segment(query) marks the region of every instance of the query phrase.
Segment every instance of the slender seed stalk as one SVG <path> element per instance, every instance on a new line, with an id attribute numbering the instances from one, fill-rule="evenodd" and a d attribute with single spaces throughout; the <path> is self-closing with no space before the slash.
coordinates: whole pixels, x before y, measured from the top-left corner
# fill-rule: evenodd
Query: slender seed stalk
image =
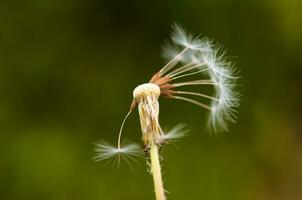
<path id="1" fill-rule="evenodd" d="M 151 172 L 153 177 L 156 200 L 166 200 L 165 194 L 164 191 L 162 178 L 161 169 L 158 152 L 158 146 L 154 143 L 152 143 L 150 149 L 150 162 Z"/>

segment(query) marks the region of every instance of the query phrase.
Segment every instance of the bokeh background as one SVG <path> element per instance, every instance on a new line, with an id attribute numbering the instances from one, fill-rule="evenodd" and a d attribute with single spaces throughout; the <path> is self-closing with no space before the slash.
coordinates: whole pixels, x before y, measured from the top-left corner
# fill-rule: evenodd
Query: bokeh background
<path id="1" fill-rule="evenodd" d="M 229 133 L 211 137 L 205 129 L 207 113 L 193 105 L 182 102 L 160 99 L 161 109 L 160 119 L 164 128 L 170 128 L 182 121 L 190 128 L 189 136 L 176 144 L 163 148 L 164 161 L 163 166 L 168 199 L 241 200 L 295 200 L 302 199 L 302 55 L 302 1 L 298 0 L 179 0 L 149 1 L 131 0 L 127 1 L 101 0 L 31 0 L 15 1 L 1 0 L 0 5 L 0 199 L 11 200 L 39 199 L 48 200 L 83 199 L 87 200 L 154 199 L 152 177 L 147 173 L 144 159 L 133 165 L 133 170 L 123 163 L 117 168 L 93 162 L 93 143 L 103 138 L 109 141 L 115 141 L 120 124 L 131 103 L 133 87 L 144 82 L 165 63 L 160 54 L 162 44 L 169 36 L 171 25 L 177 22 L 196 33 L 202 33 L 224 45 L 239 71 L 241 76 L 239 89 L 242 95 L 242 102 L 238 112 L 238 122 L 231 125 Z M 137 112 L 128 119 L 124 134 L 133 141 L 140 142 L 141 135 Z"/>

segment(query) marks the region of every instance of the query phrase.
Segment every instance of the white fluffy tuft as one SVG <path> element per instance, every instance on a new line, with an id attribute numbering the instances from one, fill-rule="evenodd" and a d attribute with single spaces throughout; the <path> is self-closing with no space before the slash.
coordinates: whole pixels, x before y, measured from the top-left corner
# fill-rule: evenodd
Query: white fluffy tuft
<path id="1" fill-rule="evenodd" d="M 192 35 L 186 31 L 180 26 L 176 24 L 173 27 L 173 32 L 171 36 L 172 40 L 174 43 L 182 46 L 187 47 L 191 49 L 198 49 L 202 47 L 202 45 L 201 41 L 197 36 L 196 38 Z"/>
<path id="2" fill-rule="evenodd" d="M 177 125 L 168 132 L 160 136 L 159 140 L 164 143 L 177 140 L 181 138 L 186 136 L 186 134 L 188 131 L 188 129 L 185 129 L 185 125 L 183 124 L 179 124 Z"/>
<path id="3" fill-rule="evenodd" d="M 97 162 L 105 160 L 109 160 L 112 159 L 114 164 L 119 164 L 121 158 L 124 159 L 131 167 L 129 160 L 133 160 L 134 157 L 140 156 L 142 155 L 142 151 L 141 147 L 138 144 L 134 143 L 126 143 L 126 144 L 119 148 L 116 147 L 104 141 L 103 141 L 96 144 L 95 143 L 96 147 L 95 149 L 96 155 L 93 159 Z"/>
<path id="4" fill-rule="evenodd" d="M 239 99 L 240 95 L 235 91 L 236 87 L 236 82 L 238 78 L 236 72 L 233 68 L 233 64 L 226 59 L 225 52 L 222 48 L 216 45 L 210 40 L 206 38 L 194 37 L 180 26 L 174 24 L 173 28 L 173 32 L 171 37 L 172 43 L 164 49 L 164 53 L 165 57 L 171 58 L 184 49 L 188 48 L 180 58 L 180 62 L 184 65 L 191 63 L 195 63 L 195 66 L 186 68 L 189 70 L 182 70 L 182 73 L 177 72 L 177 68 L 173 71 L 166 74 L 171 77 L 180 78 L 201 73 L 209 77 L 213 83 L 214 91 L 215 91 L 214 98 L 210 104 L 211 112 L 209 123 L 210 127 L 214 132 L 227 131 L 228 127 L 227 122 L 235 122 L 235 108 L 239 106 Z M 180 84 L 176 83 L 175 85 L 182 85 L 180 82 Z M 193 83 L 196 80 L 192 80 Z"/>
<path id="5" fill-rule="evenodd" d="M 225 53 L 219 48 L 211 50 L 212 52 L 204 54 L 203 59 L 207 64 L 211 70 L 208 71 L 208 76 L 209 74 L 211 80 L 214 82 L 215 96 L 219 101 L 212 101 L 211 106 L 212 111 L 210 117 L 209 123 L 211 128 L 214 132 L 228 131 L 228 121 L 232 122 L 234 123 L 236 118 L 235 113 L 236 113 L 235 108 L 239 106 L 239 99 L 240 95 L 235 91 L 236 87 L 236 82 L 238 78 L 236 75 L 236 71 L 232 68 L 232 62 L 226 61 L 225 57 Z"/>

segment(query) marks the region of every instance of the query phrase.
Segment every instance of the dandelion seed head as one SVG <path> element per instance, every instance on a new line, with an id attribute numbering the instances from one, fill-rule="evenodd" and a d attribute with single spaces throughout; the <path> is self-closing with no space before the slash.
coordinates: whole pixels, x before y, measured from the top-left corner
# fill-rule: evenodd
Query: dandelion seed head
<path id="1" fill-rule="evenodd" d="M 139 85 L 135 88 L 133 92 L 133 96 L 138 105 L 138 110 L 140 118 L 141 129 L 143 134 L 142 138 L 145 145 L 145 146 L 149 146 L 150 144 L 154 143 L 156 139 L 161 133 L 161 127 L 160 127 L 158 118 L 159 114 L 159 108 L 158 97 L 160 96 L 161 92 L 160 88 L 157 84 L 151 83 L 147 83 Z"/>
<path id="2" fill-rule="evenodd" d="M 145 152 L 150 156 L 150 163 L 147 162 L 150 167 L 150 172 L 153 176 L 156 196 L 157 199 L 166 199 L 161 176 L 160 156 L 158 150 L 160 146 L 171 141 L 177 140 L 185 136 L 187 131 L 181 123 L 164 134 L 159 122 L 159 104 L 158 99 L 160 95 L 170 99 L 176 99 L 188 102 L 210 111 L 209 126 L 212 131 L 216 132 L 228 130 L 228 122 L 235 122 L 235 108 L 239 106 L 239 95 L 236 91 L 236 83 L 237 77 L 232 63 L 227 60 L 224 51 L 210 40 L 206 38 L 196 37 L 186 31 L 180 26 L 174 25 L 171 37 L 171 43 L 164 50 L 163 55 L 170 60 L 157 72 L 152 76 L 148 83 L 141 84 L 134 89 L 133 94 L 133 100 L 129 111 L 123 120 L 120 129 L 117 141 L 117 148 L 105 142 L 97 143 L 95 151 L 97 154 L 94 158 L 95 161 L 99 161 L 108 160 L 107 163 L 113 161 L 114 164 L 119 164 L 121 159 L 125 160 L 131 167 L 130 160 L 133 160 L 135 156 L 140 156 L 142 152 L 140 146 L 133 143 L 121 144 L 123 127 L 127 118 L 136 107 L 138 110 L 142 134 L 142 139 L 145 146 Z M 213 88 L 213 94 L 207 94 L 207 89 L 204 93 L 189 87 L 195 87 L 200 86 L 200 90 L 204 86 Z M 179 87 L 184 87 L 184 90 L 178 90 Z M 198 78 L 199 75 L 204 78 Z"/>
<path id="3" fill-rule="evenodd" d="M 174 60 L 174 62 L 168 62 L 174 65 L 165 67 L 171 71 L 166 74 L 177 78 L 188 77 L 199 73 L 205 77 L 209 77 L 210 81 L 194 80 L 187 82 L 178 82 L 173 85 L 177 87 L 191 85 L 212 85 L 214 90 L 213 96 L 205 95 L 202 93 L 196 94 L 198 93 L 187 91 L 181 93 L 185 94 L 205 97 L 211 99 L 210 106 L 203 103 L 187 97 L 173 96 L 177 99 L 183 100 L 197 105 L 204 108 L 209 108 L 210 111 L 209 124 L 213 132 L 228 131 L 228 122 L 235 122 L 235 108 L 239 106 L 239 99 L 240 95 L 236 92 L 236 82 L 238 78 L 236 70 L 234 70 L 233 65 L 226 57 L 226 53 L 221 46 L 217 45 L 211 40 L 207 38 L 196 37 L 186 31 L 181 26 L 175 25 L 173 27 L 173 32 L 171 37 L 172 43 L 164 50 L 168 52 L 174 52 L 169 54 L 180 60 Z M 174 92 L 162 90 L 163 95 L 167 93 L 172 97 Z M 175 62 L 183 63 L 181 67 L 177 66 Z"/>
<path id="4" fill-rule="evenodd" d="M 157 72 L 153 75 L 149 82 L 137 86 L 133 91 L 133 101 L 130 107 L 130 110 L 123 121 L 120 130 L 117 144 L 117 148 L 105 142 L 98 143 L 95 150 L 98 154 L 93 158 L 97 161 L 113 159 L 119 161 L 121 157 L 128 162 L 128 159 L 141 154 L 141 150 L 138 144 L 129 144 L 121 145 L 121 135 L 125 121 L 132 111 L 137 107 L 139 112 L 141 128 L 143 134 L 142 139 L 147 150 L 150 145 L 166 143 L 183 137 L 187 131 L 183 125 L 178 125 L 166 133 L 163 132 L 159 123 L 159 105 L 158 98 L 161 96 L 171 99 L 176 99 L 188 102 L 210 111 L 209 121 L 208 119 L 209 126 L 213 132 L 228 131 L 228 122 L 235 122 L 236 118 L 236 109 L 239 105 L 240 95 L 236 92 L 237 72 L 233 67 L 233 63 L 228 60 L 225 51 L 211 40 L 207 38 L 192 35 L 179 25 L 174 25 L 170 43 L 164 49 L 163 55 L 170 60 Z M 193 87 L 199 86 L 201 90 L 203 86 L 209 86 L 213 88 L 213 93 L 209 94 L 203 93 L 197 90 L 192 90 L 186 86 Z M 179 87 L 185 88 L 179 91 Z"/>
<path id="5" fill-rule="evenodd" d="M 138 86 L 134 89 L 133 94 L 134 99 L 138 99 L 144 97 L 150 96 L 154 96 L 158 98 L 159 97 L 161 93 L 160 91 L 160 87 L 158 85 L 151 83 L 145 83 Z"/>

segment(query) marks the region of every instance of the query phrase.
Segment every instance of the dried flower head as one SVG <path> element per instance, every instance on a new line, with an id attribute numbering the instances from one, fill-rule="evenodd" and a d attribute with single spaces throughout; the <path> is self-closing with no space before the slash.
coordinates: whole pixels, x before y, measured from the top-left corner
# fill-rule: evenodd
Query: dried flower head
<path id="1" fill-rule="evenodd" d="M 237 74 L 233 67 L 232 63 L 226 59 L 224 51 L 207 38 L 194 37 L 179 26 L 175 25 L 171 37 L 171 42 L 164 49 L 163 55 L 170 60 L 159 71 L 152 76 L 148 83 L 145 83 L 136 87 L 133 92 L 133 100 L 129 112 L 124 119 L 119 132 L 117 149 L 110 145 L 102 143 L 98 144 L 96 160 L 103 160 L 121 154 L 130 156 L 134 156 L 138 155 L 138 145 L 132 144 L 122 147 L 121 144 L 121 137 L 122 131 L 125 121 L 132 111 L 137 107 L 139 112 L 142 135 L 142 139 L 144 143 L 146 152 L 150 153 L 150 165 L 154 180 L 157 199 L 165 199 L 164 191 L 162 185 L 160 167 L 158 159 L 158 148 L 169 141 L 181 138 L 186 132 L 183 125 L 176 126 L 169 132 L 165 133 L 162 129 L 159 123 L 159 104 L 158 99 L 160 96 L 171 99 L 176 99 L 188 102 L 210 111 L 209 126 L 213 132 L 228 131 L 228 122 L 235 122 L 235 108 L 239 106 L 239 94 L 233 90 L 236 86 Z M 213 89 L 213 94 L 207 94 L 209 86 Z M 205 89 L 203 92 L 196 89 Z"/>

